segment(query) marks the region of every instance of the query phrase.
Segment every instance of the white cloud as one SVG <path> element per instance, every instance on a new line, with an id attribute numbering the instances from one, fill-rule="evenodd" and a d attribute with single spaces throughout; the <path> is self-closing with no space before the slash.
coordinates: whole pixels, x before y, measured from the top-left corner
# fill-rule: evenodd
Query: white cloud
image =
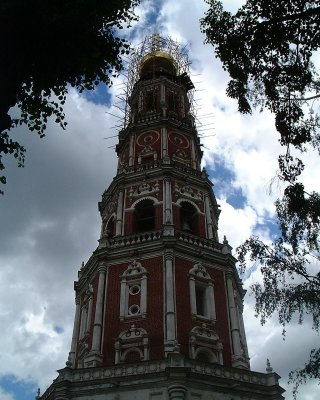
<path id="1" fill-rule="evenodd" d="M 111 181 L 116 171 L 116 158 L 114 150 L 107 147 L 116 143 L 116 138 L 108 140 L 103 139 L 118 134 L 114 126 L 118 120 L 107 113 L 122 114 L 114 107 L 107 111 L 104 106 L 94 104 L 72 90 L 66 104 L 68 128 L 64 133 L 53 124 L 49 124 L 46 138 L 42 140 L 20 129 L 15 133 L 27 148 L 26 169 L 18 169 L 12 161 L 8 161 L 8 180 L 1 206 L 1 222 L 3 230 L 0 240 L 1 249 L 0 256 L 0 281 L 4 290 L 0 291 L 0 316 L 2 329 L 0 375 L 13 374 L 19 379 L 37 381 L 43 390 L 56 375 L 55 370 L 64 366 L 69 350 L 74 312 L 72 283 L 82 260 L 87 260 L 97 244 L 100 226 L 97 204 L 103 191 Z M 211 128 L 202 135 L 216 135 L 203 139 L 205 164 L 214 170 L 217 160 L 230 170 L 232 177 L 230 184 L 223 186 L 223 180 L 217 180 L 215 190 L 219 191 L 219 202 L 222 211 L 219 226 L 220 240 L 226 235 L 231 246 L 235 248 L 255 231 L 256 225 L 263 223 L 263 217 L 271 218 L 274 212 L 273 203 L 282 188 L 274 184 L 272 194 L 268 195 L 268 187 L 277 170 L 277 155 L 280 151 L 272 114 L 255 112 L 252 116 L 241 116 L 237 111 L 237 104 L 226 96 L 225 90 L 228 79 L 210 45 L 203 45 L 204 37 L 199 30 L 199 21 L 207 7 L 204 1 L 194 0 L 168 1 L 144 1 L 137 11 L 142 20 L 135 25 L 133 41 L 137 45 L 152 28 L 144 26 L 157 6 L 160 10 L 156 22 L 157 29 L 189 45 L 193 79 L 197 83 L 198 115 L 213 114 L 209 119 L 202 119 L 202 123 Z M 309 320 L 302 327 L 293 322 L 288 329 L 287 339 L 283 343 L 280 326 L 274 317 L 263 328 L 254 316 L 254 299 L 247 294 L 245 308 L 245 323 L 253 369 L 265 371 L 266 358 L 270 358 L 274 370 L 284 377 L 281 383 L 284 387 L 289 369 L 302 366 L 312 345 L 316 345 L 318 339 L 311 330 Z M 308 153 L 308 167 L 303 175 L 308 189 L 319 185 L 318 155 Z M 226 201 L 231 190 L 241 188 L 245 203 L 236 209 Z M 301 390 L 305 400 L 316 400 L 318 389 L 312 381 Z M 245 284 L 246 289 L 255 279 L 262 281 L 258 271 L 253 271 Z M 242 1 L 225 1 L 228 9 L 234 10 Z M 266 240 L 270 240 L 270 231 L 260 226 L 259 230 Z M 0 389 L 0 399 L 13 400 L 12 396 Z M 110 91 L 113 97 L 123 89 L 117 84 Z M 292 398 L 289 391 L 285 399 Z"/>

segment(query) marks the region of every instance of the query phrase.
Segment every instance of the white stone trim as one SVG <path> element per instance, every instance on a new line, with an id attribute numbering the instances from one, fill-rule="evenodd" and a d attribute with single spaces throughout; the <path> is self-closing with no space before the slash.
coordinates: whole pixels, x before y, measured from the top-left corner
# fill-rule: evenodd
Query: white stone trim
<path id="1" fill-rule="evenodd" d="M 99 274 L 98 289 L 96 302 L 95 317 L 93 330 L 92 347 L 92 351 L 95 352 L 101 353 L 101 338 L 102 330 L 103 312 L 104 290 L 106 274 L 106 267 L 103 263 L 99 267 Z"/>
<path id="2" fill-rule="evenodd" d="M 204 352 L 209 356 L 209 361 L 218 364 L 223 365 L 223 356 L 222 352 L 223 348 L 222 342 L 216 332 L 208 328 L 206 324 L 202 324 L 202 326 L 197 326 L 193 328 L 190 332 L 189 337 L 189 354 L 191 359 L 196 359 L 199 353 Z"/>
<path id="3" fill-rule="evenodd" d="M 80 329 L 79 334 L 79 339 L 83 339 L 88 332 L 90 328 L 91 317 L 92 311 L 92 306 L 93 288 L 91 284 L 89 284 L 89 285 L 84 298 L 81 305 Z"/>
<path id="4" fill-rule="evenodd" d="M 132 210 L 135 208 L 138 203 L 144 200 L 151 200 L 156 204 L 160 203 L 158 202 L 160 201 L 156 198 L 152 196 L 145 196 L 143 197 L 138 199 L 132 203 L 131 207 L 126 209 L 127 211 Z"/>
<path id="5" fill-rule="evenodd" d="M 209 196 L 207 195 L 204 196 L 205 200 L 205 213 L 206 217 L 205 219 L 206 223 L 207 235 L 208 239 L 212 239 L 214 237 L 213 232 L 213 225 L 211 217 L 210 210 Z"/>
<path id="6" fill-rule="evenodd" d="M 76 352 L 78 335 L 80 319 L 80 310 L 81 312 L 80 305 L 80 301 L 79 297 L 76 297 L 75 301 L 76 305 L 75 316 L 73 329 L 71 345 L 68 361 L 69 362 L 71 367 L 75 369 L 75 356 Z"/>
<path id="7" fill-rule="evenodd" d="M 116 229 L 115 236 L 117 236 L 121 235 L 122 231 L 123 219 L 124 198 L 124 191 L 122 188 L 119 192 L 118 202 L 116 218 Z"/>
<path id="8" fill-rule="evenodd" d="M 188 275 L 189 281 L 190 299 L 190 303 L 191 313 L 194 318 L 206 319 L 213 323 L 216 321 L 216 314 L 214 292 L 214 283 L 212 279 L 206 270 L 204 266 L 200 263 L 196 263 L 190 270 Z M 204 289 L 204 311 L 203 315 L 197 314 L 196 289 L 198 288 L 196 287 Z"/>
<path id="9" fill-rule="evenodd" d="M 119 312 L 120 316 L 120 320 L 123 320 L 134 317 L 140 317 L 145 318 L 147 313 L 147 273 L 146 269 L 142 266 L 140 262 L 133 260 L 128 267 L 123 273 L 121 277 L 120 290 L 120 307 Z M 136 296 L 130 293 L 130 287 L 134 285 L 140 285 L 140 304 L 137 304 L 139 308 L 139 313 L 131 314 L 129 311 L 129 296 Z"/>
<path id="10" fill-rule="evenodd" d="M 165 311 L 165 353 L 167 354 L 170 352 L 177 352 L 179 348 L 177 341 L 176 324 L 176 306 L 175 302 L 174 271 L 174 254 L 171 252 L 166 252 L 164 257 L 165 271 Z"/>
<path id="11" fill-rule="evenodd" d="M 149 340 L 147 331 L 145 329 L 136 327 L 133 323 L 130 328 L 120 333 L 114 345 L 115 349 L 115 364 L 118 364 L 124 362 L 126 357 L 129 352 L 133 351 L 137 351 L 140 355 L 141 361 L 145 361 L 149 360 Z"/>

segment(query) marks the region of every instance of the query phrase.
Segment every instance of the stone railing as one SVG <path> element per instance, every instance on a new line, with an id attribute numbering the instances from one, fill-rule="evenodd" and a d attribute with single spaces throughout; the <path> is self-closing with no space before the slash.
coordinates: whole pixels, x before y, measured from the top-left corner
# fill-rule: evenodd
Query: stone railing
<path id="1" fill-rule="evenodd" d="M 169 159 L 167 163 L 162 160 L 156 160 L 151 162 L 142 164 L 136 164 L 132 166 L 121 166 L 118 171 L 119 174 L 123 173 L 127 174 L 139 172 L 146 171 L 158 168 L 165 164 L 173 166 L 175 170 L 177 170 L 189 176 L 194 176 L 199 178 L 204 177 L 203 172 L 196 169 L 190 167 L 181 162 L 170 160 Z"/>
<path id="2" fill-rule="evenodd" d="M 204 248 L 209 249 L 217 250 L 221 252 L 224 245 L 211 239 L 207 239 L 196 236 L 183 231 L 175 231 L 175 236 L 178 240 Z"/>
<path id="3" fill-rule="evenodd" d="M 107 367 L 83 368 L 76 369 L 66 368 L 59 370 L 59 375 L 54 382 L 60 382 L 66 380 L 73 382 L 83 382 L 109 379 L 122 377 L 127 379 L 131 376 L 154 374 L 164 372 L 170 367 L 179 368 L 188 368 L 192 373 L 221 378 L 229 379 L 247 384 L 271 386 L 278 383 L 278 375 L 274 373 L 262 373 L 238 368 L 226 367 L 222 365 L 187 359 L 182 355 L 178 354 L 174 354 L 165 359 L 128 364 L 120 364 Z"/>
<path id="4" fill-rule="evenodd" d="M 164 234 L 162 229 L 160 230 L 156 230 L 138 233 L 130 235 L 124 236 L 120 236 L 111 238 L 103 237 L 99 240 L 100 244 L 100 248 L 105 247 L 114 248 L 146 243 L 160 240 L 163 236 L 169 236 Z M 222 252 L 224 245 L 211 239 L 202 238 L 186 232 L 178 230 L 174 230 L 168 235 L 173 236 L 179 241 L 193 245 L 205 249 L 209 249 L 217 251 Z"/>
<path id="5" fill-rule="evenodd" d="M 159 240 L 162 234 L 162 230 L 159 230 L 155 231 L 151 231 L 134 234 L 132 235 L 115 237 L 111 239 L 107 239 L 107 246 L 110 247 L 120 247 L 138 244 L 155 241 L 155 240 Z"/>
<path id="6" fill-rule="evenodd" d="M 188 175 L 189 176 L 202 177 L 202 172 L 198 170 L 185 165 L 185 164 L 175 161 L 174 160 L 171 164 L 173 165 L 174 169 L 182 172 Z"/>

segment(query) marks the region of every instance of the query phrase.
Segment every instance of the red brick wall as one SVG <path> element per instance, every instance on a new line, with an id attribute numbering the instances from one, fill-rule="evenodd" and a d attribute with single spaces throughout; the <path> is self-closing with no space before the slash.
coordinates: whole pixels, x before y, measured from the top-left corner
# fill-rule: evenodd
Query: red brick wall
<path id="1" fill-rule="evenodd" d="M 91 282 L 90 282 L 93 288 L 93 298 L 91 312 L 91 318 L 90 322 L 89 335 L 84 336 L 80 341 L 79 337 L 81 324 L 81 309 L 84 301 L 85 293 L 85 292 L 81 295 L 80 306 L 80 316 L 79 327 L 77 335 L 78 339 L 78 343 L 85 343 L 87 344 L 89 349 L 91 348 L 92 344 L 92 338 L 94 322 L 96 305 L 96 301 L 98 288 L 99 274 L 97 270 L 97 273 L 93 278 Z M 76 364 L 78 361 L 79 345 L 77 346 L 76 359 Z"/>
<path id="2" fill-rule="evenodd" d="M 182 150 L 186 155 L 186 160 L 190 161 L 191 157 L 190 144 L 190 140 L 188 136 L 180 132 L 176 131 L 170 131 L 168 134 L 168 152 L 170 157 L 171 157 L 175 154 L 178 149 Z M 180 145 L 174 141 L 175 136 L 182 139 L 182 143 Z"/>
<path id="3" fill-rule="evenodd" d="M 194 264 L 189 261 L 177 258 L 175 259 L 175 272 L 177 312 L 178 341 L 181 346 L 181 352 L 188 356 L 189 356 L 189 333 L 194 326 L 201 326 L 202 323 L 207 323 L 205 319 L 192 320 L 191 315 L 190 299 L 188 273 Z M 214 287 L 216 314 L 216 324 L 207 324 L 209 328 L 214 330 L 218 335 L 223 344 L 223 355 L 224 365 L 231 366 L 231 353 L 229 333 L 228 318 L 227 319 L 228 311 L 226 301 L 226 292 L 223 274 L 221 271 L 204 266 L 214 281 Z"/>
<path id="4" fill-rule="evenodd" d="M 150 260 L 141 260 L 142 266 L 148 271 L 147 284 L 147 314 L 146 318 L 136 317 L 129 318 L 124 321 L 120 321 L 119 315 L 120 301 L 120 276 L 127 268 L 128 264 L 123 265 L 111 266 L 108 275 L 107 301 L 106 320 L 106 326 L 104 332 L 104 343 L 103 347 L 104 363 L 107 365 L 114 364 L 115 355 L 114 344 L 120 333 L 130 328 L 133 323 L 136 327 L 145 329 L 148 333 L 150 346 L 150 359 L 159 359 L 164 357 L 163 346 L 163 264 L 162 257 L 158 257 Z"/>
<path id="5" fill-rule="evenodd" d="M 141 153 L 145 146 L 150 145 L 154 151 L 156 151 L 158 161 L 161 157 L 161 135 L 159 130 L 146 130 L 145 132 L 141 132 L 140 134 L 135 137 L 135 141 L 134 143 L 135 149 L 134 153 L 135 155 L 135 159 L 134 163 L 138 165 L 138 158 L 140 153 Z M 148 136 L 149 133 L 151 136 L 155 135 L 156 140 L 151 140 L 150 142 L 146 142 L 142 139 Z M 145 161 L 142 157 L 141 163 L 148 163 L 153 161 L 153 158 L 149 159 L 148 157 Z M 158 133 L 153 133 L 156 132 Z"/>

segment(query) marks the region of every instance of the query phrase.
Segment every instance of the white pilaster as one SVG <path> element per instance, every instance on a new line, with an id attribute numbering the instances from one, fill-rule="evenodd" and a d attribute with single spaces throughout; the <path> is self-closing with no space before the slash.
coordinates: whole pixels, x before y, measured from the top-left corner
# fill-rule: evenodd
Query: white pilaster
<path id="1" fill-rule="evenodd" d="M 92 339 L 92 347 L 89 353 L 86 357 L 84 363 L 86 367 L 96 366 L 100 365 L 102 361 L 101 346 L 102 323 L 103 319 L 103 307 L 104 293 L 106 273 L 106 266 L 103 264 L 101 264 L 98 269 L 99 273 L 98 289 L 97 293 L 95 315 Z"/>
<path id="2" fill-rule="evenodd" d="M 195 153 L 194 140 L 192 139 L 190 140 L 191 152 L 191 164 L 192 168 L 196 169 L 196 162 Z"/>
<path id="3" fill-rule="evenodd" d="M 190 298 L 191 313 L 192 315 L 196 315 L 197 313 L 196 306 L 195 289 L 195 278 L 192 276 L 190 276 L 189 279 Z"/>
<path id="4" fill-rule="evenodd" d="M 68 360 L 68 366 L 71 366 L 73 369 L 75 366 L 75 356 L 77 344 L 79 330 L 80 314 L 80 298 L 77 296 L 75 300 L 76 308 L 75 312 L 75 316 L 73 330 L 71 345 L 71 347 Z"/>
<path id="5" fill-rule="evenodd" d="M 232 274 L 226 274 L 227 290 L 229 309 L 231 334 L 233 347 L 233 366 L 236 367 L 242 366 L 243 362 L 243 353 L 241 347 L 240 332 L 240 328 L 238 323 L 237 312 L 234 297 L 234 290 L 232 280 Z"/>
<path id="6" fill-rule="evenodd" d="M 120 294 L 120 319 L 123 320 L 125 319 L 126 310 L 127 300 L 127 296 L 128 296 L 127 292 L 126 283 L 126 279 L 124 278 L 123 277 L 121 281 Z"/>
<path id="7" fill-rule="evenodd" d="M 102 264 L 99 267 L 99 277 L 97 297 L 96 302 L 95 317 L 93 331 L 92 347 L 92 351 L 100 352 L 101 334 L 102 330 L 103 308 L 104 289 L 106 270 L 106 266 Z"/>
<path id="8" fill-rule="evenodd" d="M 134 135 L 132 134 L 130 138 L 129 151 L 129 166 L 135 165 L 134 164 Z"/>
<path id="9" fill-rule="evenodd" d="M 165 255 L 165 349 L 166 353 L 175 351 L 177 350 L 176 331 L 176 321 L 175 300 L 174 277 L 173 264 L 174 256 L 172 252 L 166 252 Z"/>
<path id="10" fill-rule="evenodd" d="M 122 234 L 122 225 L 123 209 L 124 197 L 124 193 L 123 189 L 119 191 L 118 202 L 117 208 L 116 223 L 116 233 L 115 235 L 117 236 Z"/>
<path id="11" fill-rule="evenodd" d="M 172 224 L 172 209 L 171 192 L 171 188 L 170 181 L 167 177 L 166 179 L 165 177 L 164 182 L 164 224 Z"/>
<path id="12" fill-rule="evenodd" d="M 216 321 L 216 311 L 215 307 L 214 290 L 213 283 L 211 282 L 208 283 L 208 289 L 207 287 L 209 298 L 209 317 L 211 321 Z"/>
<path id="13" fill-rule="evenodd" d="M 140 303 L 140 311 L 142 316 L 144 317 L 146 316 L 147 308 L 147 276 L 148 275 L 144 274 L 141 280 L 141 287 L 140 296 L 141 294 Z"/>
<path id="14" fill-rule="evenodd" d="M 205 197 L 205 212 L 206 216 L 207 234 L 209 239 L 211 239 L 214 237 L 213 232 L 213 225 L 210 212 L 210 207 L 209 198 L 206 194 Z"/>

